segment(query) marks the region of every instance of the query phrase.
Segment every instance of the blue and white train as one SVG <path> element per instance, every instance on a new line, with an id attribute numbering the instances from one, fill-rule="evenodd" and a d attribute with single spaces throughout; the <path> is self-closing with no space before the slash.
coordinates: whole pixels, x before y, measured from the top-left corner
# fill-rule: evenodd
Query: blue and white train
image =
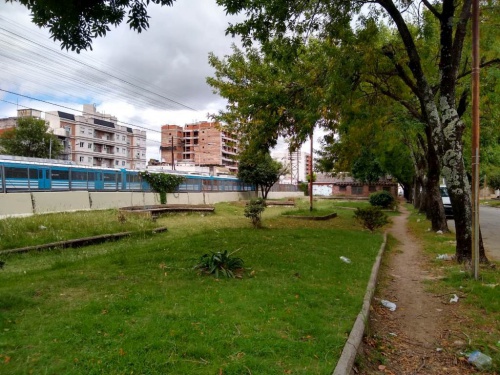
<path id="1" fill-rule="evenodd" d="M 78 165 L 68 161 L 27 158 L 22 158 L 5 155 L 0 155 L 0 193 L 35 191 L 62 191 L 75 190 L 98 191 L 151 191 L 149 184 L 141 179 L 137 170 L 118 169 Z M 209 176 L 189 174 L 175 171 L 162 172 L 183 175 L 186 180 L 178 187 L 178 192 L 195 192 L 210 191 L 214 192 L 243 191 L 250 191 L 255 190 L 254 185 L 243 183 L 234 177 Z"/>

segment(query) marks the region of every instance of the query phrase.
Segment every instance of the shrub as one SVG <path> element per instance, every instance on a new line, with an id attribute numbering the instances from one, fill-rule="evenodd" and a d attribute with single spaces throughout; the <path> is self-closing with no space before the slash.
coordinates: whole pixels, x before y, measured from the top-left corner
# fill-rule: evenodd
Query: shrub
<path id="1" fill-rule="evenodd" d="M 251 199 L 245 208 L 244 212 L 244 216 L 250 218 L 254 227 L 260 227 L 261 223 L 261 213 L 265 210 L 266 206 L 266 201 L 262 198 L 258 198 L 254 199 Z"/>
<path id="2" fill-rule="evenodd" d="M 372 232 L 376 229 L 381 227 L 389 223 L 386 213 L 385 215 L 381 210 L 380 207 L 372 206 L 373 207 L 361 208 L 357 208 L 357 209 L 354 215 L 355 219 L 363 225 L 363 227 L 371 231 Z"/>
<path id="3" fill-rule="evenodd" d="M 200 258 L 200 262 L 194 268 L 202 271 L 208 274 L 213 274 L 217 279 L 221 275 L 227 278 L 241 277 L 239 271 L 243 271 L 243 265 L 244 263 L 242 259 L 237 257 L 231 257 L 232 253 L 230 255 L 226 249 L 223 253 L 219 252 L 209 254 L 205 254 Z"/>
<path id="4" fill-rule="evenodd" d="M 387 191 L 383 190 L 371 194 L 369 198 L 369 201 L 372 206 L 376 206 L 384 208 L 388 208 L 393 206 L 395 202 L 395 200 L 391 193 Z"/>
<path id="5" fill-rule="evenodd" d="M 153 191 L 159 194 L 161 204 L 166 204 L 167 197 L 167 193 L 173 193 L 178 187 L 185 179 L 183 176 L 172 175 L 164 173 L 151 173 L 148 171 L 142 171 L 144 172 L 139 172 L 139 176 L 147 182 L 151 187 Z"/>

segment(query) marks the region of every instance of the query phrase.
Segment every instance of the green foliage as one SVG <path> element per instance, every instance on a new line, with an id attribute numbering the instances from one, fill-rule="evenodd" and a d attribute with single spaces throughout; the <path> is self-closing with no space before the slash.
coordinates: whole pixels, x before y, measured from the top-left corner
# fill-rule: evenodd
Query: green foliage
<path id="1" fill-rule="evenodd" d="M 383 208 L 389 208 L 393 206 L 395 202 L 395 200 L 391 193 L 387 191 L 383 190 L 370 194 L 369 201 L 372 206 L 377 206 Z"/>
<path id="2" fill-rule="evenodd" d="M 490 175 L 487 180 L 488 186 L 489 186 L 495 190 L 496 190 L 500 189 L 500 172 L 497 172 L 497 173 Z"/>
<path id="3" fill-rule="evenodd" d="M 17 126 L 11 130 L 6 131 L 0 135 L 0 148 L 2 152 L 11 155 L 30 157 L 47 158 L 55 158 L 62 152 L 62 146 L 56 136 L 48 132 L 49 127 L 44 120 L 32 117 L 22 117 L 17 119 Z"/>
<path id="4" fill-rule="evenodd" d="M 355 219 L 363 225 L 363 227 L 371 231 L 372 232 L 376 229 L 384 226 L 389 223 L 387 215 L 381 211 L 380 207 L 372 206 L 373 207 L 361 208 L 357 208 L 354 215 Z"/>
<path id="5" fill-rule="evenodd" d="M 367 183 L 373 183 L 378 181 L 380 177 L 384 175 L 382 168 L 376 157 L 371 152 L 366 149 L 363 149 L 362 153 L 354 163 L 352 167 L 352 174 L 355 179 Z"/>
<path id="6" fill-rule="evenodd" d="M 244 216 L 251 219 L 252 223 L 255 228 L 260 227 L 261 223 L 261 215 L 266 207 L 266 203 L 265 199 L 261 198 L 257 198 L 255 199 L 251 199 L 249 203 L 246 206 L 244 212 Z"/>
<path id="7" fill-rule="evenodd" d="M 309 184 L 305 182 L 300 182 L 298 186 L 299 190 L 303 192 L 306 195 L 304 196 L 309 196 Z"/>
<path id="8" fill-rule="evenodd" d="M 261 191 L 263 198 L 266 199 L 269 191 L 275 183 L 279 181 L 279 177 L 285 172 L 283 165 L 279 162 L 273 159 L 268 152 L 246 150 L 240 156 L 238 171 L 238 178 L 243 182 L 256 185 Z"/>
<path id="9" fill-rule="evenodd" d="M 52 39 L 60 41 L 62 48 L 76 50 L 79 54 L 80 50 L 92 49 L 92 40 L 97 37 L 103 37 L 110 30 L 110 26 L 117 26 L 122 23 L 126 16 L 130 28 L 140 33 L 149 27 L 149 17 L 147 13 L 147 7 L 150 1 L 156 4 L 171 6 L 175 0 L 152 0 L 148 1 L 134 0 L 127 0 L 113 1 L 105 0 L 64 2 L 45 0 L 16 0 L 31 11 L 32 20 L 38 27 L 49 27 Z"/>
<path id="10" fill-rule="evenodd" d="M 227 278 L 235 278 L 235 273 L 243 270 L 244 261 L 238 257 L 233 257 L 230 255 L 226 249 L 224 252 L 213 252 L 210 254 L 204 254 L 200 259 L 200 261 L 194 268 L 202 271 L 208 274 L 213 274 L 218 279 L 220 275 Z M 238 273 L 237 276 L 241 277 Z"/>
<path id="11" fill-rule="evenodd" d="M 174 175 L 163 173 L 151 173 L 148 171 L 139 172 L 140 177 L 149 183 L 153 191 L 160 195 L 160 204 L 166 204 L 166 194 L 175 192 L 178 187 L 185 179 L 183 176 Z"/>

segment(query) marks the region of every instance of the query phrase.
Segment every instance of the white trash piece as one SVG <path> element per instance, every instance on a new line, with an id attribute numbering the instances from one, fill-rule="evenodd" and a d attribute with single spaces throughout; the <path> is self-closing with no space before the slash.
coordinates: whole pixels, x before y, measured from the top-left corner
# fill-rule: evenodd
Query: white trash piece
<path id="1" fill-rule="evenodd" d="M 351 262 L 352 261 L 348 258 L 344 256 L 340 256 L 340 259 L 345 263 L 350 264 Z"/>
<path id="2" fill-rule="evenodd" d="M 453 260 L 453 256 L 448 254 L 440 254 L 435 258 L 438 260 Z"/>
<path id="3" fill-rule="evenodd" d="M 492 358 L 487 355 L 482 353 L 479 351 L 474 351 L 469 355 L 468 360 L 468 362 L 472 364 L 477 368 L 480 370 L 485 370 L 492 366 Z"/>
<path id="4" fill-rule="evenodd" d="M 437 232 L 436 230 L 436 234 L 443 234 L 443 231 L 442 230 L 438 230 Z"/>
<path id="5" fill-rule="evenodd" d="M 453 296 L 450 300 L 449 302 L 452 303 L 457 303 L 459 299 L 459 297 L 455 294 L 453 294 Z"/>
<path id="6" fill-rule="evenodd" d="M 385 300 L 380 300 L 381 304 L 386 307 L 391 311 L 395 311 L 397 307 L 395 303 Z"/>

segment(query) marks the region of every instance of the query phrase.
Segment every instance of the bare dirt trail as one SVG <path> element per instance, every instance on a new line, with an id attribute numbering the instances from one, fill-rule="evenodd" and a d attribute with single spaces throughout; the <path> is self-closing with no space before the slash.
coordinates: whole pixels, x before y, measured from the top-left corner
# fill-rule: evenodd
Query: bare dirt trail
<path id="1" fill-rule="evenodd" d="M 451 330 L 448 323 L 456 318 L 453 310 L 456 305 L 449 303 L 449 296 L 437 296 L 425 290 L 425 281 L 436 278 L 424 267 L 427 261 L 417 240 L 408 232 L 406 222 L 410 213 L 401 205 L 401 215 L 393 218 L 394 224 L 388 232 L 400 242 L 391 252 L 385 255 L 386 260 L 381 268 L 378 290 L 372 303 L 369 322 L 360 359 L 361 365 L 352 373 L 365 374 L 470 374 L 474 373 L 470 365 L 456 354 L 465 343 L 459 332 Z M 389 300 L 397 305 L 396 311 L 392 312 L 380 303 L 381 299 Z"/>

